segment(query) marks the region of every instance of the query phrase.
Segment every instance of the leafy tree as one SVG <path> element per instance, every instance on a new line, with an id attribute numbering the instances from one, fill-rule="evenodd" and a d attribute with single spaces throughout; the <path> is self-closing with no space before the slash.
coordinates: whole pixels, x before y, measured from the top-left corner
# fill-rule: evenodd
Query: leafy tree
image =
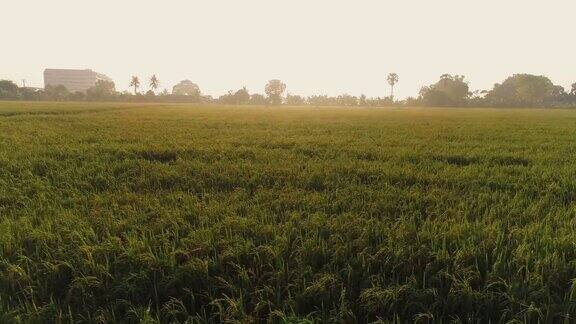
<path id="1" fill-rule="evenodd" d="M 576 83 L 573 83 L 571 87 L 571 89 L 570 93 L 572 96 L 576 96 Z"/>
<path id="2" fill-rule="evenodd" d="M 382 98 L 378 97 L 374 98 L 370 98 L 366 100 L 367 105 L 370 106 L 381 107 L 392 106 L 394 103 L 391 97 L 387 96 L 389 97 Z"/>
<path id="3" fill-rule="evenodd" d="M 358 105 L 358 99 L 357 97 L 346 94 L 342 94 L 344 95 L 339 95 L 336 99 L 336 101 L 337 105 L 342 106 L 354 106 Z"/>
<path id="4" fill-rule="evenodd" d="M 194 97 L 199 98 L 201 94 L 200 89 L 198 85 L 189 80 L 183 80 L 173 87 L 172 92 L 173 95 L 184 96 L 190 96 Z"/>
<path id="5" fill-rule="evenodd" d="M 265 87 L 265 93 L 266 93 L 271 104 L 276 105 L 278 105 L 282 103 L 282 96 L 286 89 L 286 83 L 285 85 L 282 81 L 275 79 L 269 81 Z"/>
<path id="6" fill-rule="evenodd" d="M 88 94 L 80 91 L 75 91 L 77 92 L 72 93 L 67 96 L 66 100 L 78 101 L 82 101 L 86 100 Z M 90 98 L 88 98 L 91 100 L 94 100 Z"/>
<path id="7" fill-rule="evenodd" d="M 160 85 L 160 81 L 159 80 L 156 76 L 157 75 L 153 74 L 149 81 L 149 85 L 152 91 L 154 92 L 158 89 Z"/>
<path id="8" fill-rule="evenodd" d="M 250 101 L 250 95 L 246 87 L 243 87 L 235 92 L 231 90 L 227 92 L 229 93 L 223 95 L 219 97 L 218 101 L 224 104 L 231 104 L 235 105 L 248 104 Z"/>
<path id="9" fill-rule="evenodd" d="M 486 97 L 489 91 L 485 90 L 476 90 L 472 92 L 471 92 L 469 97 L 467 101 L 469 106 L 477 107 L 488 106 L 487 104 Z"/>
<path id="10" fill-rule="evenodd" d="M 226 94 L 222 95 L 218 98 L 218 102 L 222 103 L 223 104 L 235 104 L 234 99 L 234 92 L 231 90 L 229 90 Z"/>
<path id="11" fill-rule="evenodd" d="M 267 103 L 266 98 L 264 95 L 260 94 L 252 94 L 250 97 L 249 103 L 253 105 L 264 105 Z"/>
<path id="12" fill-rule="evenodd" d="M 326 95 L 312 95 L 307 98 L 307 102 L 311 105 L 316 106 L 323 106 L 336 105 L 336 99 L 331 97 L 329 97 Z"/>
<path id="13" fill-rule="evenodd" d="M 94 86 L 87 90 L 86 95 L 87 100 L 102 100 L 111 99 L 116 93 L 115 86 L 114 82 L 105 80 L 98 80 Z"/>
<path id="14" fill-rule="evenodd" d="M 432 85 L 424 87 L 420 90 L 420 101 L 427 106 L 462 106 L 466 104 L 466 100 L 470 96 L 468 83 L 464 80 L 464 76 L 443 74 L 438 82 Z"/>
<path id="15" fill-rule="evenodd" d="M 7 80 L 0 80 L 0 99 L 17 99 L 18 97 L 19 89 L 17 85 L 11 81 Z"/>
<path id="16" fill-rule="evenodd" d="M 403 105 L 410 107 L 420 106 L 420 100 L 417 98 L 411 97 L 407 97 L 407 98 L 403 100 Z"/>
<path id="17" fill-rule="evenodd" d="M 564 93 L 563 88 L 554 85 L 550 79 L 544 76 L 539 76 L 527 74 L 516 74 L 507 78 L 500 84 L 495 84 L 493 89 L 487 94 L 486 99 L 490 105 L 499 106 L 528 107 L 543 106 L 555 100 Z"/>
<path id="18" fill-rule="evenodd" d="M 422 87 L 419 93 L 419 98 L 424 106 L 452 106 L 450 99 L 447 94 L 434 88 L 433 86 L 426 86 Z"/>
<path id="19" fill-rule="evenodd" d="M 548 99 L 552 99 L 552 101 L 561 100 L 565 99 L 569 94 L 567 93 L 563 87 L 558 85 L 554 85 L 552 91 L 552 97 Z"/>
<path id="20" fill-rule="evenodd" d="M 399 78 L 398 74 L 394 73 L 390 73 L 387 78 L 387 81 L 388 83 L 391 87 L 391 97 L 393 100 L 394 96 L 394 86 L 398 83 L 399 79 Z"/>
<path id="21" fill-rule="evenodd" d="M 67 99 L 70 97 L 70 93 L 64 85 L 56 85 L 58 86 L 47 85 L 44 91 L 44 94 L 47 99 L 58 101 L 62 101 Z"/>
<path id="22" fill-rule="evenodd" d="M 136 76 L 132 76 L 130 83 L 130 86 L 134 88 L 134 94 L 136 95 L 138 91 L 137 91 L 140 85 L 140 81 L 138 77 Z"/>
<path id="23" fill-rule="evenodd" d="M 307 97 L 307 104 L 315 106 L 356 106 L 363 100 L 365 105 L 368 105 L 369 100 L 364 95 L 359 98 L 358 97 L 346 94 L 343 94 L 336 97 L 332 97 L 325 95 L 315 95 Z"/>
<path id="24" fill-rule="evenodd" d="M 289 105 L 297 106 L 300 105 L 304 105 L 306 104 L 306 100 L 304 97 L 297 95 L 293 95 L 289 93 L 288 93 L 286 97 L 286 103 Z"/>
<path id="25" fill-rule="evenodd" d="M 250 99 L 250 95 L 246 87 L 242 87 L 242 88 L 235 92 L 233 96 L 234 98 L 235 104 L 245 104 L 249 103 Z"/>
<path id="26" fill-rule="evenodd" d="M 29 88 L 25 88 L 23 87 L 18 89 L 18 98 L 24 100 L 38 100 L 42 99 L 42 91 L 38 89 Z"/>

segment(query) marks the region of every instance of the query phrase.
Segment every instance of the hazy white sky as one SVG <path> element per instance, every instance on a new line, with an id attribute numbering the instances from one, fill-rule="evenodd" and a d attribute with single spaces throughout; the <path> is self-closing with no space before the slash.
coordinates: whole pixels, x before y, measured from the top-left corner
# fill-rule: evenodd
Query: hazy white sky
<path id="1" fill-rule="evenodd" d="M 204 93 L 216 96 L 244 85 L 252 92 L 262 92 L 267 79 L 279 78 L 287 84 L 289 92 L 306 95 L 347 93 L 355 95 L 384 96 L 390 93 L 385 79 L 388 72 L 397 72 L 401 78 L 396 90 L 399 97 L 416 95 L 420 86 L 433 82 L 443 73 L 464 74 L 473 89 L 486 89 L 510 74 L 522 72 L 547 75 L 557 84 L 567 87 L 576 80 L 576 46 L 574 35 L 576 0 L 394 0 L 341 0 L 167 0 L 163 1 L 135 0 L 0 0 L 0 79 L 25 80 L 32 86 L 43 86 L 42 72 L 44 68 L 90 68 L 114 78 L 118 89 L 127 89 L 131 74 L 146 79 L 155 72 L 161 81 L 161 88 L 170 88 L 181 79 L 189 79 L 197 83 Z"/>

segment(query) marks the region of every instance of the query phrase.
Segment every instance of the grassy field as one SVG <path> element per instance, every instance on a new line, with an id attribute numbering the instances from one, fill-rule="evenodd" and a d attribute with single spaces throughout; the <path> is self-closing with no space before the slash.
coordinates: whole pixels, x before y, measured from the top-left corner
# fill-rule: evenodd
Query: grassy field
<path id="1" fill-rule="evenodd" d="M 442 321 L 447 322 L 576 321 L 576 110 L 418 109 L 199 107 L 194 106 L 66 103 L 4 103 L 0 103 L 0 322 L 243 322 L 307 322 Z"/>

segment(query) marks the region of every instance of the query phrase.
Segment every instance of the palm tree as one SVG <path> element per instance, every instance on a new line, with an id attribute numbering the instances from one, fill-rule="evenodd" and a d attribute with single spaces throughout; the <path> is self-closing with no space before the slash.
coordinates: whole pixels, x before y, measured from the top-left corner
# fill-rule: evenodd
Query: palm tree
<path id="1" fill-rule="evenodd" d="M 157 75 L 154 75 L 150 78 L 149 82 L 150 88 L 154 91 L 159 88 L 160 82 L 156 76 Z"/>
<path id="2" fill-rule="evenodd" d="M 390 73 L 387 78 L 388 83 L 391 87 L 391 97 L 393 100 L 394 96 L 394 87 L 397 82 L 398 84 L 399 78 L 398 74 L 394 73 Z"/>
<path id="3" fill-rule="evenodd" d="M 130 86 L 133 87 L 134 87 L 134 93 L 136 96 L 137 92 L 138 88 L 139 88 L 140 84 L 139 78 L 136 76 L 132 76 L 130 83 Z"/>

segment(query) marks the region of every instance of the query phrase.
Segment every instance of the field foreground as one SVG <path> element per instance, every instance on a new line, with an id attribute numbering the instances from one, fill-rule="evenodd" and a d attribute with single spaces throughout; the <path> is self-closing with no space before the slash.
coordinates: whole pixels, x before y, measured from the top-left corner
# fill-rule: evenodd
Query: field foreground
<path id="1" fill-rule="evenodd" d="M 0 322 L 280 322 L 463 321 L 576 321 L 576 111 L 560 110 L 299 108 L 201 107 L 178 105 L 12 103 L 0 103 Z"/>

